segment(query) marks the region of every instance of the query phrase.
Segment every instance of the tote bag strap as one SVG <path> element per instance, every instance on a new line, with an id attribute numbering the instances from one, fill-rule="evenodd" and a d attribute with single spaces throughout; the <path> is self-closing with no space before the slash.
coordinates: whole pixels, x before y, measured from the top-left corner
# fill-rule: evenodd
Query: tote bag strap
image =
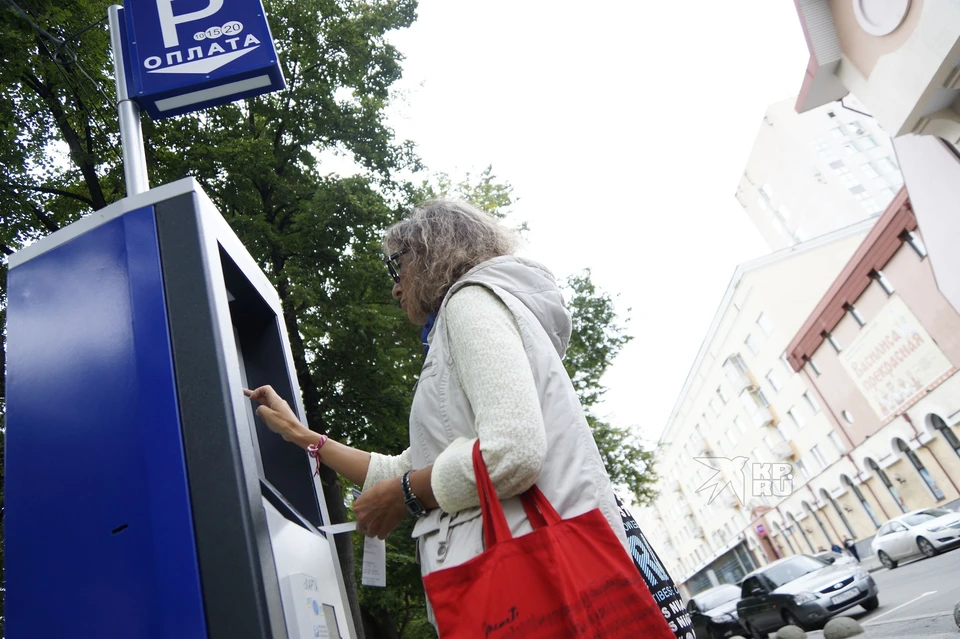
<path id="1" fill-rule="evenodd" d="M 562 519 L 549 501 L 538 487 L 535 485 L 520 495 L 523 507 L 532 526 L 536 530 L 545 526 L 559 523 Z"/>
<path id="2" fill-rule="evenodd" d="M 482 457 L 479 440 L 477 440 L 473 449 L 473 463 L 480 502 L 483 525 L 485 548 L 489 551 L 497 542 L 508 540 L 512 538 L 502 507 Z"/>
<path id="3" fill-rule="evenodd" d="M 473 450 L 473 462 L 480 501 L 483 523 L 485 547 L 489 549 L 498 542 L 511 539 L 512 535 L 506 520 L 501 503 L 491 480 L 481 453 L 479 440 L 476 440 Z M 539 488 L 535 485 L 520 495 L 524 510 L 534 530 L 563 521 L 561 517 Z"/>

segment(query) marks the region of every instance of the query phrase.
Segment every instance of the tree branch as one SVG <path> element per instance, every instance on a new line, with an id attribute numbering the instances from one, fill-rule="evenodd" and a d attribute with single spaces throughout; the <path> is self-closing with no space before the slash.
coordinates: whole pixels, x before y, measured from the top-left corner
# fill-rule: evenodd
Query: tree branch
<path id="1" fill-rule="evenodd" d="M 1 186 L 12 190 L 21 189 L 61 196 L 79 200 L 94 208 L 95 202 L 90 197 L 60 189 L 7 182 Z"/>

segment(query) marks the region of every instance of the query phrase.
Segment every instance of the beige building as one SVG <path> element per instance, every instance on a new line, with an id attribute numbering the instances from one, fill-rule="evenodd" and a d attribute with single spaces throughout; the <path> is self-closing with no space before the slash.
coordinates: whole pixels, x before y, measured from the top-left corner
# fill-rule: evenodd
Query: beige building
<path id="1" fill-rule="evenodd" d="M 756 530 L 758 512 L 775 505 L 791 485 L 773 492 L 763 476 L 772 468 L 792 461 L 813 475 L 840 455 L 841 440 L 835 449 L 828 448 L 836 438 L 819 402 L 787 362 L 785 352 L 791 338 L 870 229 L 874 220 L 868 220 L 738 266 L 661 436 L 660 494 L 654 505 L 639 513 L 640 523 L 675 579 L 695 593 L 715 583 L 736 581 L 753 568 L 777 556 L 765 534 Z M 716 496 L 710 486 L 718 480 Z"/>
<path id="2" fill-rule="evenodd" d="M 960 18 L 960 3 L 954 1 L 920 0 L 795 0 L 810 52 L 810 60 L 804 76 L 796 106 L 798 112 L 814 111 L 853 92 L 887 132 L 894 136 L 897 156 L 917 219 L 926 234 L 932 268 L 939 288 L 955 309 L 960 309 L 960 252 L 954 250 L 960 234 L 960 217 L 956 213 L 956 204 L 960 199 Z"/>
<path id="3" fill-rule="evenodd" d="M 777 250 L 880 215 L 903 183 L 890 138 L 873 118 L 855 111 L 860 105 L 849 97 L 842 103 L 831 103 L 801 115 L 796 112 L 793 98 L 767 108 L 735 196 L 772 250 Z"/>
<path id="4" fill-rule="evenodd" d="M 786 535 L 772 537 L 781 552 L 809 552 L 811 547 L 826 547 L 847 537 L 860 541 L 861 555 L 870 554 L 869 543 L 878 527 L 889 518 L 919 508 L 952 504 L 960 497 L 960 377 L 954 373 L 960 365 L 960 316 L 937 289 L 916 218 L 904 189 L 875 226 L 789 344 L 787 358 L 813 392 L 830 426 L 839 434 L 844 453 L 808 482 L 809 490 L 796 491 L 766 516 L 775 529 L 793 514 L 807 513 L 790 544 Z"/>

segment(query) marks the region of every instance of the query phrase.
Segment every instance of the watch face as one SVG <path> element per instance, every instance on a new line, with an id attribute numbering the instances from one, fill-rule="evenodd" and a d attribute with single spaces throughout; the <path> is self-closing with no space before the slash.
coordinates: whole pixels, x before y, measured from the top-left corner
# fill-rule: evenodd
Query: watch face
<path id="1" fill-rule="evenodd" d="M 405 503 L 409 513 L 415 517 L 419 518 L 426 515 L 426 511 L 423 507 L 421 503 L 415 498 L 405 501 Z"/>

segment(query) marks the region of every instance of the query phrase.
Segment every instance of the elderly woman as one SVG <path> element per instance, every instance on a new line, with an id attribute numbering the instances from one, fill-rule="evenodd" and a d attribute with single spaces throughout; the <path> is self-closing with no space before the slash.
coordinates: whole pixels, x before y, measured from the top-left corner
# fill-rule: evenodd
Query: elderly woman
<path id="1" fill-rule="evenodd" d="M 387 264 L 394 281 L 393 294 L 412 323 L 425 327 L 426 358 L 415 390 L 409 423 L 410 447 L 397 457 L 364 452 L 334 441 L 304 427 L 281 398 L 267 386 L 247 393 L 262 404 L 257 411 L 271 429 L 303 448 L 311 447 L 324 463 L 364 489 L 353 505 L 360 531 L 383 539 L 408 515 L 418 518 L 412 535 L 417 539 L 422 574 L 457 565 L 484 551 L 479 502 L 471 455 L 477 438 L 514 537 L 532 531 L 517 495 L 536 484 L 565 520 L 598 507 L 625 548 L 627 543 L 611 483 L 574 389 L 561 361 L 571 334 L 571 319 L 551 272 L 535 262 L 512 255 L 516 239 L 510 230 L 463 202 L 435 201 L 425 204 L 387 231 L 384 243 Z"/>

